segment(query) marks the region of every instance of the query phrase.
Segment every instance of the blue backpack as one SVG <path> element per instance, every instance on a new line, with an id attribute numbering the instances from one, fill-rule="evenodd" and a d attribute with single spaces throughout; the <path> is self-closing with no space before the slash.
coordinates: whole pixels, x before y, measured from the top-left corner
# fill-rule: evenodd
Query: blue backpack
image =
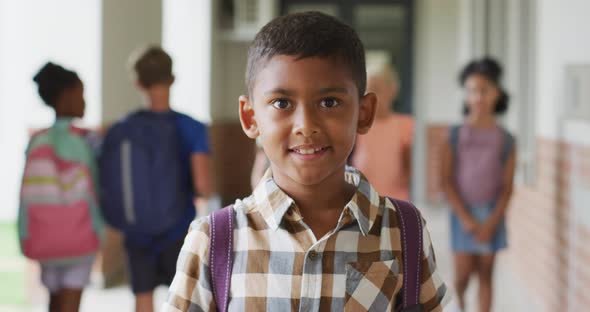
<path id="1" fill-rule="evenodd" d="M 155 237 L 166 233 L 182 218 L 186 215 L 187 200 L 191 195 L 191 185 L 182 179 L 186 174 L 180 158 L 180 144 L 175 113 L 157 113 L 146 111 L 139 111 L 128 116 L 110 129 L 104 141 L 99 162 L 100 168 L 101 202 L 104 216 L 108 223 L 129 237 Z"/>

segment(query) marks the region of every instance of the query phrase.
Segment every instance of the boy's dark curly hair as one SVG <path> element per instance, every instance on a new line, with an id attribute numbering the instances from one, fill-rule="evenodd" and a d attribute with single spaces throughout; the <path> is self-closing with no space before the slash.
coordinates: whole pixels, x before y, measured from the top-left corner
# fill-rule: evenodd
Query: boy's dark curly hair
<path id="1" fill-rule="evenodd" d="M 301 59 L 309 57 L 332 57 L 349 67 L 360 96 L 364 95 L 366 87 L 366 72 L 364 47 L 355 30 L 334 17 L 318 12 L 302 12 L 278 17 L 267 24 L 259 31 L 249 49 L 246 74 L 246 82 L 249 93 L 251 93 L 256 76 L 262 65 L 276 55 L 286 55 L 295 56 Z"/>

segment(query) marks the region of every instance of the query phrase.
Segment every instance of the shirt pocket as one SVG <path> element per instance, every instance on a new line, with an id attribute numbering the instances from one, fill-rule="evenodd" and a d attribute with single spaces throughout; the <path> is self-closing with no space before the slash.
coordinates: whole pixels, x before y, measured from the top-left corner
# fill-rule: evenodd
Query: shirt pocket
<path id="1" fill-rule="evenodd" d="M 400 274 L 400 266 L 398 260 L 393 260 L 374 262 L 362 262 L 350 263 L 346 265 L 346 286 L 344 311 L 392 311 L 395 303 L 395 297 L 400 290 L 402 285 L 402 277 Z"/>

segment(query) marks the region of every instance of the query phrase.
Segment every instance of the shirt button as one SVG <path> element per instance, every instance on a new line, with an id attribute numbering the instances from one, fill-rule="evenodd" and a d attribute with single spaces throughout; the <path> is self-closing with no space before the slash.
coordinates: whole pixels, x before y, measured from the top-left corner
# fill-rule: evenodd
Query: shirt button
<path id="1" fill-rule="evenodd" d="M 318 257 L 318 253 L 316 251 L 312 250 L 308 253 L 308 259 L 314 261 L 312 260 L 316 260 Z"/>

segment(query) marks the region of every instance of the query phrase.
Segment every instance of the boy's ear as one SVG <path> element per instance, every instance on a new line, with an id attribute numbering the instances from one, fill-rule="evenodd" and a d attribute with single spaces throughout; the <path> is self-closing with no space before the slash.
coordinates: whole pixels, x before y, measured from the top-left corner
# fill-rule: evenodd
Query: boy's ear
<path id="1" fill-rule="evenodd" d="M 371 127 L 375 117 L 376 112 L 377 98 L 376 93 L 370 92 L 361 97 L 360 102 L 359 112 L 357 124 L 357 133 L 362 134 L 366 134 Z"/>
<path id="2" fill-rule="evenodd" d="M 248 96 L 243 95 L 239 97 L 239 116 L 242 128 L 245 134 L 250 138 L 254 139 L 259 136 L 259 131 L 258 126 L 256 121 L 253 107 L 253 103 L 251 101 Z"/>

